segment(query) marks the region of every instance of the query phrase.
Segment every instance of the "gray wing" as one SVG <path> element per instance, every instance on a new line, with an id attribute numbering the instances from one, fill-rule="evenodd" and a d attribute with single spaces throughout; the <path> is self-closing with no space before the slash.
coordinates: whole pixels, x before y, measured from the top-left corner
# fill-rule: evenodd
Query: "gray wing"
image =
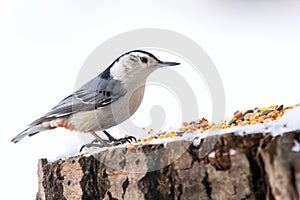
<path id="1" fill-rule="evenodd" d="M 64 99 L 58 104 L 49 112 L 42 117 L 31 123 L 29 126 L 33 126 L 42 122 L 47 121 L 60 117 L 68 116 L 77 112 L 93 110 L 106 106 L 112 103 L 120 98 L 126 94 L 126 91 L 122 84 L 119 80 L 109 79 L 104 79 L 98 76 L 88 82 L 84 85 L 78 90 Z"/>

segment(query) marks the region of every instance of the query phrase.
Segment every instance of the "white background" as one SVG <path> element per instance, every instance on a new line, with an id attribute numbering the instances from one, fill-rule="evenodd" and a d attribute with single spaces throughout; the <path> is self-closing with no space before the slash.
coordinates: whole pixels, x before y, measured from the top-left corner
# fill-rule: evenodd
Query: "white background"
<path id="1" fill-rule="evenodd" d="M 235 110 L 278 104 L 293 105 L 300 102 L 298 93 L 299 87 L 298 81 L 300 62 L 300 5 L 295 1 L 236 1 L 224 0 L 201 1 L 197 0 L 191 1 L 104 1 L 95 0 L 43 1 L 32 0 L 20 1 L 0 1 L 0 54 L 1 123 L 2 127 L 0 145 L 2 154 L 0 167 L 1 187 L 1 197 L 12 199 L 34 199 L 37 191 L 37 159 L 43 157 L 54 158 L 68 151 L 76 152 L 79 145 L 77 135 L 67 131 L 57 130 L 40 134 L 32 138 L 27 138 L 15 145 L 9 142 L 13 137 L 25 128 L 27 124 L 46 112 L 74 89 L 75 81 L 82 64 L 90 53 L 104 41 L 115 35 L 131 30 L 141 28 L 162 28 L 177 31 L 187 36 L 201 45 L 214 62 L 219 72 L 223 82 L 226 96 L 227 116 L 231 116 Z M 210 115 L 204 111 L 203 116 Z M 74 143 L 73 150 L 70 145 Z"/>

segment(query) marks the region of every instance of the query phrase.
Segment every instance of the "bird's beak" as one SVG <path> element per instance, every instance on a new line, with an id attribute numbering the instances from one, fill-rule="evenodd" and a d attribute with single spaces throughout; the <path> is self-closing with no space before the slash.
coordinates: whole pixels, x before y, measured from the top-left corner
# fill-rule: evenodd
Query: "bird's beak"
<path id="1" fill-rule="evenodd" d="M 157 65 L 157 67 L 165 67 L 178 65 L 181 63 L 173 62 L 166 62 L 160 61 Z"/>

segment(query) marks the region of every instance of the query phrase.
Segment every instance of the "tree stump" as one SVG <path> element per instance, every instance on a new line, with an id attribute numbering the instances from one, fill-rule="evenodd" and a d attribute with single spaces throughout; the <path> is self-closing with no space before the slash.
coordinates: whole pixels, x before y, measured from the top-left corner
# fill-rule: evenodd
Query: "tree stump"
<path id="1" fill-rule="evenodd" d="M 145 145 L 131 148 L 116 148 L 107 150 L 88 157 L 82 156 L 72 157 L 66 160 L 59 160 L 50 163 L 45 159 L 40 159 L 38 164 L 39 188 L 36 199 L 40 200 L 45 199 L 49 200 L 56 199 L 84 199 L 88 200 L 99 199 L 115 200 L 120 199 L 206 199 L 281 199 L 300 199 L 300 151 L 292 148 L 299 142 L 299 132 L 294 131 L 273 137 L 269 134 L 256 133 L 244 135 L 226 134 L 219 136 L 210 136 L 202 140 L 198 146 L 194 146 L 191 141 L 173 141 L 166 145 L 160 144 Z M 182 152 L 177 159 L 172 159 L 175 150 Z M 163 164 L 169 162 L 167 166 Z"/>

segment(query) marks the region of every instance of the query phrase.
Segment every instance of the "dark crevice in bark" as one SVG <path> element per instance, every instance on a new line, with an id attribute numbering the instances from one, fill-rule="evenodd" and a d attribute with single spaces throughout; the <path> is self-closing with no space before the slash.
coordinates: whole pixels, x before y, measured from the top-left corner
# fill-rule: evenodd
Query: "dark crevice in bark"
<path id="1" fill-rule="evenodd" d="M 50 162 L 49 164 L 45 158 L 43 161 L 43 163 L 44 167 L 43 172 L 45 178 L 42 182 L 42 184 L 44 188 L 45 194 L 45 198 L 51 200 L 60 199 L 64 200 L 66 199 L 63 195 L 64 188 L 63 187 L 63 181 L 64 177 L 61 174 L 61 166 L 62 166 L 60 161 L 56 163 L 53 165 L 52 166 Z"/>
<path id="2" fill-rule="evenodd" d="M 82 168 L 82 170 L 84 174 L 80 182 L 81 187 L 83 195 L 82 194 L 82 199 L 86 200 L 95 199 L 99 199 L 100 197 L 98 185 L 97 172 L 99 165 L 98 161 L 92 156 L 90 157 L 82 157 L 79 161 L 80 164 Z"/>
<path id="3" fill-rule="evenodd" d="M 297 199 L 299 199 L 299 194 L 297 190 L 296 179 L 295 180 L 296 173 L 295 175 L 295 170 L 294 166 L 290 166 L 291 176 L 291 182 L 293 186 L 293 187 L 296 192 Z"/>
<path id="4" fill-rule="evenodd" d="M 128 176 L 124 182 L 123 182 L 122 186 L 123 192 L 122 197 L 124 200 L 124 198 L 126 191 L 127 188 L 129 184 L 129 181 Z"/>
<path id="5" fill-rule="evenodd" d="M 109 198 L 109 200 L 119 200 L 116 198 L 112 197 L 112 195 L 110 191 L 108 191 L 107 194 Z M 90 200 L 91 200 L 91 199 L 90 198 Z"/>
<path id="6" fill-rule="evenodd" d="M 265 172 L 263 168 L 263 164 L 262 160 L 259 161 L 248 155 L 248 157 L 247 155 L 249 161 L 251 174 L 251 188 L 254 194 L 256 199 L 266 199 L 266 191 L 265 176 Z"/>
<path id="7" fill-rule="evenodd" d="M 155 172 L 149 172 L 138 182 L 138 186 L 140 190 L 141 190 L 144 195 L 144 199 L 146 200 L 159 199 L 159 193 L 157 189 L 158 182 L 157 181 L 157 173 Z"/>
<path id="8" fill-rule="evenodd" d="M 209 182 L 208 174 L 206 171 L 205 176 L 202 181 L 203 186 L 204 185 L 206 193 L 209 199 L 211 199 L 211 195 L 212 189 Z"/>

